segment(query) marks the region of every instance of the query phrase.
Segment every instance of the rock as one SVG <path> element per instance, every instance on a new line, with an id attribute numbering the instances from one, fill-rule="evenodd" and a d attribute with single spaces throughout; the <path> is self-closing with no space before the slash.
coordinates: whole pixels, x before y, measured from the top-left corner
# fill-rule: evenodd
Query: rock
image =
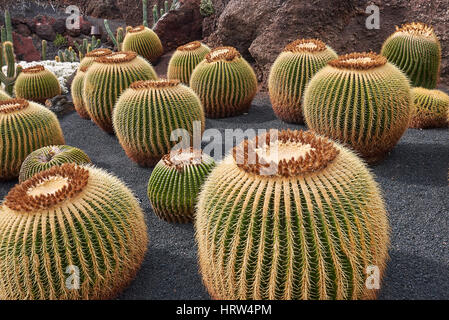
<path id="1" fill-rule="evenodd" d="M 75 110 L 74 105 L 73 103 L 69 101 L 65 95 L 59 95 L 50 99 L 46 99 L 45 106 L 53 112 L 59 117 L 62 117 L 74 111 Z"/>
<path id="2" fill-rule="evenodd" d="M 54 41 L 56 37 L 56 34 L 53 28 L 50 24 L 43 24 L 39 22 L 36 25 L 36 31 L 35 33 L 42 39 L 44 39 L 48 41 Z"/>
<path id="3" fill-rule="evenodd" d="M 14 51 L 16 55 L 17 60 L 21 61 L 25 61 L 29 62 L 39 60 L 41 59 L 41 54 L 35 46 L 31 37 L 25 37 L 15 32 L 13 32 Z"/>
<path id="4" fill-rule="evenodd" d="M 17 33 L 25 37 L 31 36 L 31 31 L 26 24 L 24 24 L 20 23 L 15 26 L 14 29 Z"/>
<path id="5" fill-rule="evenodd" d="M 55 32 L 55 33 L 63 35 L 66 31 L 66 20 L 64 19 L 57 19 L 53 25 L 53 29 Z"/>
<path id="6" fill-rule="evenodd" d="M 85 18 L 86 17 L 81 17 L 80 22 L 80 32 L 85 35 L 90 35 L 91 31 L 92 23 Z"/>

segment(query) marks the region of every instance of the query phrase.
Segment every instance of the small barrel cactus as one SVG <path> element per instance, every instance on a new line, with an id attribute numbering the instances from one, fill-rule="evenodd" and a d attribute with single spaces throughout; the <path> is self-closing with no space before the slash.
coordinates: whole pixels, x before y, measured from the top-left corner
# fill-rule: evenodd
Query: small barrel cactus
<path id="1" fill-rule="evenodd" d="M 331 61 L 311 79 L 305 93 L 303 110 L 308 127 L 316 132 L 348 145 L 354 149 L 370 163 L 376 163 L 383 159 L 387 154 L 394 147 L 408 127 L 412 109 L 411 95 L 409 81 L 404 74 L 384 57 L 373 53 L 352 53 Z"/>
<path id="2" fill-rule="evenodd" d="M 161 42 L 159 38 L 155 32 L 148 28 L 144 26 L 137 26 L 139 27 L 130 28 L 127 33 L 123 41 L 123 46 L 122 44 L 123 51 L 132 51 L 143 57 L 152 63 L 156 62 L 163 53 L 163 47 Z"/>
<path id="3" fill-rule="evenodd" d="M 209 47 L 205 45 L 198 41 L 194 41 L 182 46 L 178 47 L 170 60 L 168 67 L 167 75 L 168 79 L 176 79 L 180 80 L 183 84 L 189 85 L 191 75 L 196 66 L 204 59 L 207 54 L 211 51 Z"/>
<path id="4" fill-rule="evenodd" d="M 274 112 L 281 120 L 292 123 L 303 123 L 302 100 L 304 91 L 307 84 L 312 77 L 331 60 L 338 58 L 334 50 L 327 46 L 322 41 L 315 39 L 301 39 L 293 42 L 286 46 L 284 50 L 275 61 L 270 71 L 268 86 L 271 101 Z"/>
<path id="5" fill-rule="evenodd" d="M 194 122 L 198 121 L 200 125 L 198 135 L 203 132 L 205 125 L 204 113 L 199 99 L 193 91 L 188 87 L 175 80 L 160 79 L 155 81 L 139 81 L 131 85 L 120 97 L 115 107 L 113 117 L 114 128 L 119 141 L 128 156 L 142 166 L 153 166 L 176 145 L 176 141 L 171 141 L 171 133 L 178 129 L 185 129 L 193 138 L 194 130 Z"/>
<path id="6" fill-rule="evenodd" d="M 204 106 L 206 117 L 213 118 L 221 118 L 235 116 L 242 114 L 248 111 L 255 96 L 257 91 L 257 81 L 256 76 L 252 68 L 234 47 L 218 47 L 207 54 L 205 58 L 194 70 L 191 76 L 190 85 L 193 90 L 198 94 Z"/>
<path id="7" fill-rule="evenodd" d="M 381 54 L 385 56 L 390 62 L 394 64 L 406 74 L 410 78 L 412 86 L 433 89 L 437 86 L 439 80 L 441 63 L 441 48 L 439 40 L 434 31 L 433 28 L 422 23 L 409 23 L 396 28 L 396 32 L 391 35 L 384 43 L 382 49 Z"/>
<path id="8" fill-rule="evenodd" d="M 39 300 L 94 299 L 106 299 L 114 297 L 130 284 L 140 267 L 147 249 L 148 238 L 144 215 L 138 201 L 133 194 L 120 180 L 104 171 L 90 166 L 80 166 L 73 164 L 64 164 L 39 173 L 10 190 L 0 208 L 0 299 Z"/>
<path id="9" fill-rule="evenodd" d="M 1 89 L 0 90 L 0 101 L 5 100 L 11 99 L 11 97 L 5 92 Z"/>
<path id="10" fill-rule="evenodd" d="M 124 91 L 134 82 L 140 80 L 148 80 L 157 79 L 157 75 L 151 64 L 141 57 L 138 57 L 136 53 L 132 52 L 118 52 L 104 57 L 96 58 L 94 64 L 88 68 L 87 72 L 84 79 L 83 95 L 84 103 L 89 115 L 94 122 L 104 130 L 109 133 L 113 133 L 112 120 L 112 114 L 114 106 L 120 95 Z"/>
<path id="11" fill-rule="evenodd" d="M 96 58 L 108 56 L 112 54 L 112 50 L 105 48 L 99 48 L 88 52 L 80 62 L 79 69 L 78 68 L 79 71 L 84 68 L 86 70 L 93 64 Z"/>
<path id="12" fill-rule="evenodd" d="M 377 291 L 366 286 L 368 267 L 377 268 L 381 280 L 388 256 L 389 236 L 389 223 L 380 190 L 366 166 L 354 153 L 327 139 L 310 132 L 273 130 L 268 133 L 242 143 L 211 172 L 200 193 L 195 222 L 200 268 L 204 284 L 213 299 L 370 299 L 376 297 Z"/>
<path id="13" fill-rule="evenodd" d="M 37 102 L 43 104 L 46 100 L 61 94 L 61 88 L 57 77 L 50 71 L 40 65 L 36 65 L 22 70 L 15 83 L 14 89 L 16 97 Z"/>
<path id="14" fill-rule="evenodd" d="M 170 222 L 175 222 L 184 223 L 193 221 L 195 207 L 200 189 L 210 172 L 215 166 L 214 159 L 198 150 L 191 149 L 187 150 L 182 150 L 173 151 L 169 154 L 165 155 L 155 167 L 149 180 L 148 187 L 148 196 L 153 209 L 156 215 L 160 218 Z"/>
<path id="15" fill-rule="evenodd" d="M 84 101 L 83 96 L 84 80 L 88 67 L 84 66 L 79 69 L 72 82 L 71 87 L 71 91 L 73 102 L 75 109 L 80 116 L 84 119 L 90 119 L 89 113 L 87 112 Z"/>
<path id="16" fill-rule="evenodd" d="M 34 151 L 28 155 L 22 164 L 19 175 L 19 183 L 23 182 L 38 173 L 49 169 L 54 166 L 59 166 L 65 163 L 73 163 L 81 165 L 91 163 L 90 158 L 81 150 L 75 147 L 64 145 L 55 145 L 51 146 L 46 146 Z"/>
<path id="17" fill-rule="evenodd" d="M 8 99 L 0 102 L 0 180 L 8 180 L 18 177 L 22 163 L 30 153 L 44 146 L 65 144 L 64 137 L 58 119 L 54 113 L 39 104 L 22 99 Z"/>
<path id="18" fill-rule="evenodd" d="M 449 96 L 445 93 L 439 90 L 431 90 L 423 88 L 413 88 L 411 92 L 414 106 L 410 123 L 410 128 L 432 128 L 447 127 L 448 123 L 447 114 L 449 110 Z"/>

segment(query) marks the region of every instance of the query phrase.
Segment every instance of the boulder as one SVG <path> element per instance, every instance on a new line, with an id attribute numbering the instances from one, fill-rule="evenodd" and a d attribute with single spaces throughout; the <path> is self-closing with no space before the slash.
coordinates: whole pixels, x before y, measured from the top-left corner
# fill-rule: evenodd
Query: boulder
<path id="1" fill-rule="evenodd" d="M 55 32 L 50 24 L 45 24 L 38 22 L 36 25 L 36 35 L 37 35 L 42 39 L 44 39 L 48 41 L 54 41 L 56 37 L 56 33 Z"/>
<path id="2" fill-rule="evenodd" d="M 32 38 L 28 36 L 28 37 L 23 36 L 15 32 L 13 32 L 14 51 L 16 55 L 16 59 L 19 61 L 25 61 L 29 62 L 33 61 L 37 61 L 41 59 L 41 53 L 37 49 L 33 42 Z"/>

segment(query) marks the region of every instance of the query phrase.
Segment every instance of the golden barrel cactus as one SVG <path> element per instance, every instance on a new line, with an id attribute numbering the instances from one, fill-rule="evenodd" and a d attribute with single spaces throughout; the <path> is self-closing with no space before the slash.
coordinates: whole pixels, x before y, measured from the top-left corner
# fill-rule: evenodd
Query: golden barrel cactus
<path id="1" fill-rule="evenodd" d="M 19 76 L 17 78 L 14 87 L 15 97 L 29 100 L 43 104 L 46 100 L 61 94 L 61 88 L 57 77 L 50 71 L 40 65 L 36 65 L 28 68 L 23 69 Z"/>
<path id="2" fill-rule="evenodd" d="M 71 93 L 73 101 L 74 106 L 76 111 L 80 116 L 81 118 L 86 119 L 90 119 L 89 113 L 87 112 L 83 96 L 84 82 L 85 75 L 87 71 L 88 67 L 84 66 L 79 69 L 72 82 L 71 87 Z"/>
<path id="3" fill-rule="evenodd" d="M 122 46 L 123 51 L 132 51 L 143 57 L 152 63 L 156 62 L 163 53 L 163 47 L 161 42 L 159 38 L 156 33 L 152 30 L 146 27 L 142 26 L 132 28 L 128 29 L 125 37 Z"/>
<path id="4" fill-rule="evenodd" d="M 447 127 L 448 123 L 447 114 L 449 110 L 449 96 L 441 90 L 431 90 L 417 87 L 412 89 L 412 97 L 414 106 L 410 123 L 410 128 L 432 128 Z"/>
<path id="5" fill-rule="evenodd" d="M 109 55 L 113 53 L 110 49 L 104 48 L 99 48 L 88 52 L 80 62 L 80 64 L 78 70 L 79 71 L 84 68 L 86 71 L 88 67 L 89 67 L 94 63 L 96 58 L 104 57 Z"/>
<path id="6" fill-rule="evenodd" d="M 0 90 L 0 101 L 10 99 L 12 98 L 5 92 L 1 89 Z"/>

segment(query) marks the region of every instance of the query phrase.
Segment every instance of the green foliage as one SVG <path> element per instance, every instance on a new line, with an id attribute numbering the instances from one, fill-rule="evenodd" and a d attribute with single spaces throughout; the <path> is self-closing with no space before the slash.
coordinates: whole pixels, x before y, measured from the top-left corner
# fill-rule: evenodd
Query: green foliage
<path id="1" fill-rule="evenodd" d="M 201 0 L 200 7 L 200 12 L 202 16 L 206 17 L 211 15 L 215 13 L 215 9 L 214 8 L 211 0 Z"/>
<path id="2" fill-rule="evenodd" d="M 54 45 L 59 48 L 66 46 L 67 46 L 68 42 L 66 38 L 60 34 L 56 34 L 56 37 L 54 41 L 53 42 Z"/>

